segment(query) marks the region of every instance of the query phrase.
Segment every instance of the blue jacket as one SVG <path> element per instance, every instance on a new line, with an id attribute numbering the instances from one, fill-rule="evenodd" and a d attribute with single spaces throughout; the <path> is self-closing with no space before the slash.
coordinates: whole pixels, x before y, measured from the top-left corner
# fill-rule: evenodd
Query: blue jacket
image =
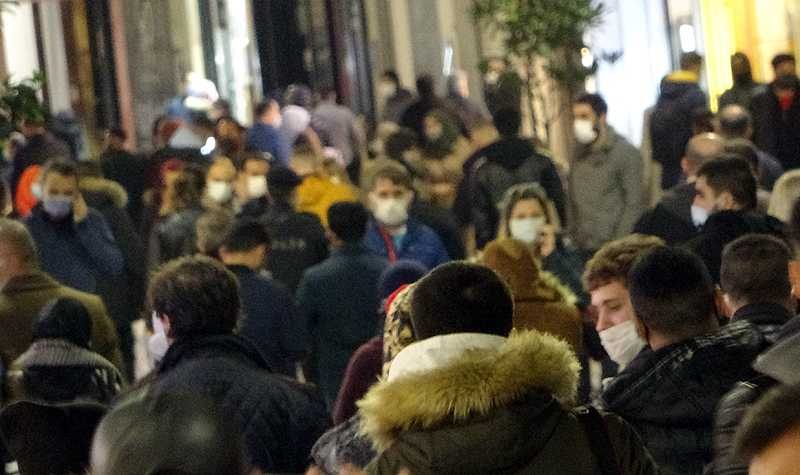
<path id="1" fill-rule="evenodd" d="M 293 363 L 302 357 L 305 350 L 304 329 L 291 293 L 283 284 L 263 276 L 245 266 L 227 266 L 238 278 L 244 315 L 238 333 L 257 347 L 273 371 L 290 376 L 294 375 Z"/>
<path id="2" fill-rule="evenodd" d="M 430 269 L 451 260 L 439 236 L 429 227 L 411 218 L 407 224 L 407 230 L 400 243 L 399 249 L 395 249 L 395 256 L 397 260 L 415 260 Z M 369 223 L 364 242 L 367 247 L 378 255 L 389 258 L 387 244 L 379 229 L 378 223 L 373 220 Z"/>
<path id="3" fill-rule="evenodd" d="M 308 327 L 314 350 L 312 361 L 315 377 L 329 406 L 333 403 L 337 395 L 350 357 L 361 345 L 378 334 L 379 324 L 378 318 L 380 302 L 378 292 L 378 280 L 388 264 L 385 259 L 375 255 L 361 244 L 346 246 L 337 250 L 325 261 L 305 271 L 297 292 L 297 300 Z"/>
<path id="4" fill-rule="evenodd" d="M 278 163 L 287 164 L 291 153 L 291 148 L 277 128 L 263 123 L 255 123 L 248 131 L 246 137 L 246 148 L 251 151 L 264 152 L 270 153 Z"/>
<path id="5" fill-rule="evenodd" d="M 96 293 L 98 280 L 106 276 L 118 276 L 123 273 L 125 266 L 124 258 L 104 218 L 96 211 L 91 208 L 85 220 L 75 224 L 71 215 L 61 222 L 53 222 L 38 204 L 25 222 L 37 246 L 42 269 L 64 285 L 87 293 Z"/>

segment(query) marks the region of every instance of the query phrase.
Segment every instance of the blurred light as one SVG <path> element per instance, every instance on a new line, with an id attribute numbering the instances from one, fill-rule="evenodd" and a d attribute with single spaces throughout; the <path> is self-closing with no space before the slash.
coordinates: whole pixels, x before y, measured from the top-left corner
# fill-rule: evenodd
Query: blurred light
<path id="1" fill-rule="evenodd" d="M 679 27 L 679 36 L 681 48 L 682 52 L 692 52 L 696 51 L 695 29 L 692 25 L 684 24 Z"/>
<path id="2" fill-rule="evenodd" d="M 595 59 L 589 48 L 585 47 L 581 49 L 581 61 L 582 65 L 586 68 L 590 68 L 594 63 Z"/>
<path id="3" fill-rule="evenodd" d="M 216 141 L 214 137 L 209 137 L 203 147 L 201 147 L 200 151 L 202 155 L 209 155 L 215 150 L 216 146 Z"/>
<path id="4" fill-rule="evenodd" d="M 444 48 L 443 71 L 443 76 L 451 76 L 453 69 L 453 50 L 452 46 L 448 45 Z"/>

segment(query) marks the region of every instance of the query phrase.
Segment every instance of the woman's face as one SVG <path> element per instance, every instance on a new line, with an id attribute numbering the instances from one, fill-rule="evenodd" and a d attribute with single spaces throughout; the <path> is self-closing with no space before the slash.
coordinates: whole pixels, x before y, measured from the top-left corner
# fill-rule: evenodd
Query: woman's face
<path id="1" fill-rule="evenodd" d="M 525 199 L 519 201 L 513 206 L 510 217 L 510 220 L 542 217 L 546 217 L 544 210 L 538 200 L 534 199 Z"/>

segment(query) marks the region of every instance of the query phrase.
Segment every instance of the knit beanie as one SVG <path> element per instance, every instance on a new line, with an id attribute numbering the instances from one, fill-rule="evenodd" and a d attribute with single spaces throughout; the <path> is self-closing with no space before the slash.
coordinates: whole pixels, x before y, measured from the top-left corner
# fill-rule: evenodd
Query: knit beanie
<path id="1" fill-rule="evenodd" d="M 480 333 L 507 337 L 513 327 L 513 300 L 510 290 L 503 280 L 493 271 L 485 266 L 462 262 L 452 262 L 438 267 L 417 283 L 411 297 L 411 319 L 415 337 L 417 341 L 441 335 L 460 333 Z"/>
<path id="2" fill-rule="evenodd" d="M 41 339 L 63 339 L 83 348 L 89 348 L 92 326 L 92 321 L 84 305 L 76 300 L 66 298 L 62 298 L 53 301 L 44 307 L 33 327 L 33 341 Z"/>

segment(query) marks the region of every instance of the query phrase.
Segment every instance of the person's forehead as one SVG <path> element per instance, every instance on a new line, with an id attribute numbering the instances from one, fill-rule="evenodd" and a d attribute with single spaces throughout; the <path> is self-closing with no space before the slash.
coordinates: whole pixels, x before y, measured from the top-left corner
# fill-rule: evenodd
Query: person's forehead
<path id="1" fill-rule="evenodd" d="M 590 292 L 593 303 L 598 304 L 610 300 L 625 297 L 627 290 L 620 279 L 615 279 L 601 286 Z"/>
<path id="2" fill-rule="evenodd" d="M 573 105 L 573 110 L 575 113 L 586 114 L 593 114 L 594 112 L 592 108 L 589 104 L 582 102 L 578 102 Z"/>

